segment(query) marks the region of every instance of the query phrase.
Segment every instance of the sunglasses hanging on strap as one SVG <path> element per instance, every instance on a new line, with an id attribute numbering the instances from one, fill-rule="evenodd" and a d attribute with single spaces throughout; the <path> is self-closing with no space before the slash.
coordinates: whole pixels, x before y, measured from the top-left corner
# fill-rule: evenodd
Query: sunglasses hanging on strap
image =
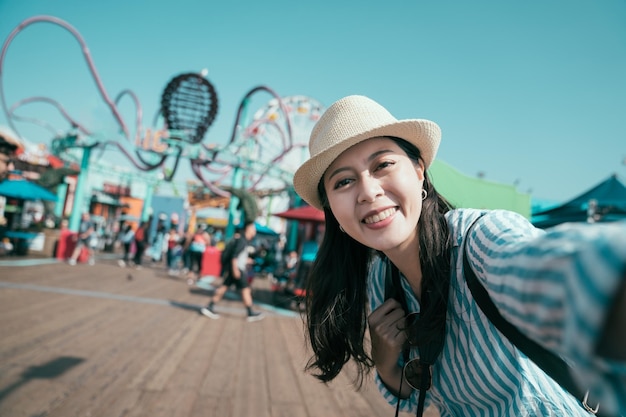
<path id="1" fill-rule="evenodd" d="M 583 393 L 578 387 L 571 375 L 569 365 L 561 358 L 543 347 L 522 333 L 502 316 L 491 299 L 487 291 L 477 278 L 469 263 L 467 255 L 467 245 L 468 237 L 473 226 L 481 218 L 479 217 L 469 226 L 463 245 L 463 273 L 469 289 L 480 308 L 495 327 L 512 343 L 531 360 L 562 387 L 576 398 L 581 400 L 581 406 L 587 411 L 595 415 L 604 416 L 598 413 L 599 403 L 594 409 L 587 404 L 589 391 Z"/>
<path id="2" fill-rule="evenodd" d="M 419 343 L 421 325 L 419 313 L 412 313 L 407 315 L 407 321 L 405 330 L 407 334 L 407 343 L 402 351 L 404 363 L 398 394 L 401 393 L 404 380 L 414 389 L 419 390 L 418 404 L 416 416 L 421 417 L 424 409 L 426 392 L 432 386 L 432 366 L 442 349 L 444 335 L 439 335 L 423 345 Z M 402 287 L 398 268 L 388 260 L 385 284 L 385 299 L 393 298 L 400 303 L 404 311 L 408 313 L 408 304 Z M 418 358 L 409 360 L 411 347 L 417 347 L 419 352 Z M 421 304 L 423 310 L 429 301 L 429 296 L 424 292 Z M 395 414 L 398 417 L 400 406 L 400 398 L 398 398 Z"/>

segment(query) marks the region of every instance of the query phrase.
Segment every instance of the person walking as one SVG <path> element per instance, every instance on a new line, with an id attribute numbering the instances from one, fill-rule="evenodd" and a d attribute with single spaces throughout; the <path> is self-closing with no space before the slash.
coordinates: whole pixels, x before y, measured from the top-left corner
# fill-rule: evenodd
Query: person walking
<path id="1" fill-rule="evenodd" d="M 203 262 L 204 254 L 208 246 L 210 246 L 210 237 L 205 229 L 199 227 L 193 235 L 191 241 L 189 248 L 190 254 L 190 267 L 187 281 L 188 285 L 194 285 L 200 278 L 202 274 Z"/>
<path id="2" fill-rule="evenodd" d="M 318 253 L 319 247 L 317 240 L 317 232 L 315 229 L 309 232 L 311 235 L 302 245 L 300 260 L 298 267 L 295 285 L 295 289 L 303 290 L 306 286 L 306 281 L 310 273 L 310 271 Z"/>
<path id="3" fill-rule="evenodd" d="M 192 230 L 188 230 L 183 233 L 181 240 L 182 252 L 182 256 L 181 256 L 183 268 L 182 267 L 182 272 L 184 275 L 188 275 L 191 268 L 191 255 L 190 246 L 193 239 L 194 234 Z"/>
<path id="4" fill-rule="evenodd" d="M 122 230 L 120 234 L 120 241 L 122 245 L 123 253 L 123 257 L 118 263 L 120 267 L 125 267 L 129 262 L 131 248 L 135 235 L 135 233 L 130 223 L 125 223 Z"/>
<path id="5" fill-rule="evenodd" d="M 182 255 L 182 244 L 181 246 L 182 239 L 177 229 L 177 225 L 172 225 L 167 235 L 167 250 L 166 255 L 168 271 L 168 275 L 178 275 L 180 266 L 180 262 Z"/>
<path id="6" fill-rule="evenodd" d="M 149 241 L 148 230 L 149 223 L 146 221 L 142 221 L 139 226 L 134 235 L 135 251 L 133 262 L 135 265 L 136 269 L 141 269 L 142 260 L 144 252 Z"/>
<path id="7" fill-rule="evenodd" d="M 420 415 L 431 404 L 443 416 L 588 416 L 600 406 L 600 414 L 625 415 L 626 404 L 626 222 L 565 224 L 546 230 L 537 229 L 521 214 L 505 210 L 455 209 L 433 186 L 428 171 L 440 145 L 441 131 L 437 123 L 422 119 L 398 120 L 378 103 L 364 96 L 348 96 L 330 106 L 315 125 L 309 140 L 310 157 L 294 174 L 294 189 L 306 202 L 325 212 L 325 234 L 307 282 L 306 324 L 307 338 L 313 353 L 306 368 L 324 383 L 333 380 L 351 358 L 357 364 L 357 382 L 373 368 L 378 390 L 394 408 Z M 543 350 L 547 362 L 535 361 L 522 351 L 519 335 Z M 548 369 L 559 362 L 568 373 L 569 381 Z M 492 302 L 491 310 L 483 300 Z"/>
<path id="8" fill-rule="evenodd" d="M 243 232 L 241 237 L 235 238 L 229 242 L 224 250 L 227 255 L 222 264 L 224 280 L 222 284 L 216 290 L 206 307 L 201 308 L 201 313 L 209 318 L 216 319 L 220 317 L 215 311 L 214 307 L 222 298 L 228 289 L 234 285 L 241 293 L 242 299 L 247 311 L 247 321 L 250 322 L 258 321 L 264 318 L 264 314 L 253 310 L 253 302 L 251 289 L 248 281 L 246 272 L 249 261 L 248 246 L 256 234 L 256 227 L 254 222 L 249 222 L 244 225 Z"/>
<path id="9" fill-rule="evenodd" d="M 81 221 L 79 225 L 79 230 L 76 239 L 76 246 L 68 262 L 70 265 L 75 266 L 84 248 L 88 251 L 88 265 L 95 265 L 94 252 L 94 247 L 92 244 L 92 239 L 96 238 L 94 224 L 91 222 L 89 213 L 83 213 L 81 217 Z"/>
<path id="10" fill-rule="evenodd" d="M 166 225 L 159 220 L 156 231 L 154 239 L 150 248 L 149 253 L 151 259 L 154 264 L 161 262 L 164 253 L 167 248 L 167 244 L 166 240 L 167 232 Z"/>

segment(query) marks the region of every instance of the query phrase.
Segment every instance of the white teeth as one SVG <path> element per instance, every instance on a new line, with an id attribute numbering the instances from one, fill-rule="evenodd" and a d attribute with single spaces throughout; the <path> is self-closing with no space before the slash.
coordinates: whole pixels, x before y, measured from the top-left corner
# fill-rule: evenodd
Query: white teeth
<path id="1" fill-rule="evenodd" d="M 375 215 L 368 217 L 363 220 L 365 224 L 370 224 L 382 221 L 383 220 L 395 213 L 396 209 L 394 208 L 389 208 Z"/>

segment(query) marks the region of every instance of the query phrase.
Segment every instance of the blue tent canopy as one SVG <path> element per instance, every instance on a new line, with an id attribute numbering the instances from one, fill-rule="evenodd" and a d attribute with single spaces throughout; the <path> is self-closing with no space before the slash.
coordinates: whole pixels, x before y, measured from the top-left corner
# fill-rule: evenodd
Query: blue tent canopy
<path id="1" fill-rule="evenodd" d="M 532 221 L 535 226 L 544 228 L 567 222 L 586 222 L 590 214 L 590 205 L 592 201 L 595 206 L 593 210 L 597 221 L 605 222 L 626 219 L 626 186 L 618 179 L 616 175 L 613 175 L 608 178 L 599 184 L 567 202 L 555 207 L 539 211 L 533 213 Z"/>
<path id="2" fill-rule="evenodd" d="M 57 196 L 46 189 L 32 182 L 25 180 L 7 180 L 0 182 L 0 196 L 25 200 L 38 200 L 57 201 Z"/>
<path id="3" fill-rule="evenodd" d="M 254 222 L 257 233 L 257 234 L 269 236 L 279 236 L 279 233 L 278 233 L 272 229 L 259 223 L 260 222 Z M 238 229 L 242 228 L 244 226 L 241 224 L 237 225 L 235 225 L 235 228 Z"/>
<path id="4" fill-rule="evenodd" d="M 268 227 L 260 224 L 261 223 L 255 222 L 255 226 L 258 234 L 273 236 L 277 236 L 280 234 Z"/>

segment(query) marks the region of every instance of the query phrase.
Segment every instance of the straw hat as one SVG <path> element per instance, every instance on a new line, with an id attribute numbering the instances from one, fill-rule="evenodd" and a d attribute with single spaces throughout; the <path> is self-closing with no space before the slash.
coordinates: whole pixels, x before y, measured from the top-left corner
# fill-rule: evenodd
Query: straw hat
<path id="1" fill-rule="evenodd" d="M 323 175 L 332 162 L 343 152 L 350 147 L 360 142 L 374 137 L 385 136 L 391 136 L 403 139 L 413 144 L 419 149 L 426 168 L 429 167 L 435 156 L 440 143 L 441 131 L 437 124 L 429 120 L 419 119 L 398 120 L 389 113 L 386 109 L 376 102 L 364 96 L 353 95 L 340 99 L 328 108 L 314 127 L 310 136 L 309 145 L 310 158 L 299 167 L 294 176 L 294 186 L 297 193 L 308 203 L 317 208 L 322 209 L 322 205 L 318 195 L 317 187 Z"/>

